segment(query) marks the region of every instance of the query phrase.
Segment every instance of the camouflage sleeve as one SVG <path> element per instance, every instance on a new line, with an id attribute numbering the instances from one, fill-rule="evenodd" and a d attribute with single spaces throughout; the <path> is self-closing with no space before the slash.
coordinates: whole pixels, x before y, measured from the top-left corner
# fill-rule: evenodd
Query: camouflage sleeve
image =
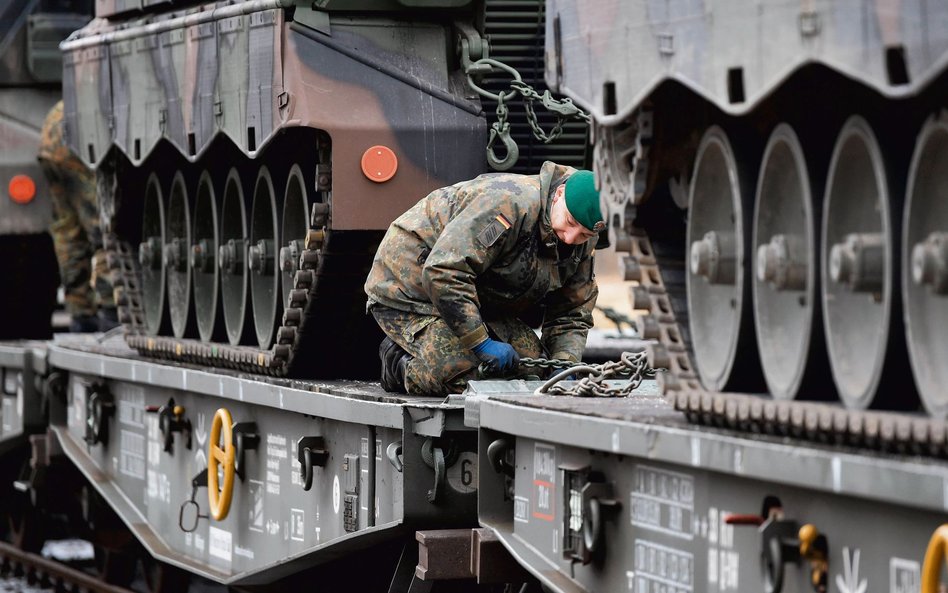
<path id="1" fill-rule="evenodd" d="M 472 348 L 485 340 L 488 336 L 486 327 L 480 314 L 475 279 L 490 267 L 496 259 L 514 247 L 519 230 L 524 224 L 516 201 L 483 194 L 470 202 L 443 230 L 425 261 L 422 272 L 424 289 L 446 323 L 459 338 L 463 347 Z"/>
<path id="2" fill-rule="evenodd" d="M 593 257 L 589 256 L 583 261 L 575 272 L 566 282 L 563 287 L 548 294 L 544 300 L 547 307 L 542 329 L 542 343 L 552 358 L 566 359 L 578 362 L 581 358 L 585 347 L 588 330 L 593 324 L 592 314 L 598 295 L 598 289 L 593 274 Z"/>

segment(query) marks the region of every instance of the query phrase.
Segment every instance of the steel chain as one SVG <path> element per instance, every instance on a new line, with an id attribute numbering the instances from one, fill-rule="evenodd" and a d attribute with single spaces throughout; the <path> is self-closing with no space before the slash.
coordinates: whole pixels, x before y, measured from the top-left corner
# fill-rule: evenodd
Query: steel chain
<path id="1" fill-rule="evenodd" d="M 590 116 L 572 102 L 570 98 L 555 99 L 547 89 L 541 95 L 529 84 L 524 82 L 519 72 L 511 66 L 491 58 L 481 58 L 466 65 L 468 85 L 481 96 L 497 102 L 496 114 L 498 119 L 491 127 L 487 151 L 488 160 L 495 170 L 506 170 L 513 166 L 519 156 L 519 149 L 510 134 L 510 124 L 506 121 L 510 111 L 504 102 L 519 92 L 523 100 L 527 121 L 535 138 L 547 145 L 563 134 L 565 123 L 570 119 L 581 119 L 589 124 Z M 475 75 L 479 76 L 497 70 L 504 71 L 510 75 L 509 90 L 493 93 L 479 86 L 474 80 Z M 540 124 L 534 105 L 539 100 L 543 107 L 556 116 L 556 122 L 549 132 L 545 131 Z M 505 146 L 508 154 L 502 160 L 493 153 L 494 144 L 499 140 Z"/>
<path id="2" fill-rule="evenodd" d="M 582 397 L 626 397 L 641 385 L 643 380 L 654 377 L 655 371 L 648 366 L 646 352 L 623 352 L 619 361 L 609 361 L 599 364 L 578 363 L 569 360 L 520 357 L 519 368 L 533 368 L 559 371 L 538 389 L 536 393 L 551 395 L 566 395 Z M 496 374 L 488 364 L 482 363 L 478 368 L 480 378 L 486 378 Z M 569 387 L 564 387 L 558 383 L 579 374 L 586 375 Z M 605 385 L 606 380 L 628 379 L 626 384 L 614 386 Z"/>
<path id="3" fill-rule="evenodd" d="M 656 371 L 648 366 L 646 352 L 623 352 L 619 361 L 609 361 L 601 364 L 577 365 L 564 370 L 552 377 L 537 390 L 537 394 L 574 396 L 581 397 L 627 397 L 640 386 L 643 380 L 654 377 Z M 565 387 L 559 383 L 574 374 L 586 374 L 570 387 Z M 619 385 L 609 386 L 604 382 L 626 378 L 627 381 Z"/>

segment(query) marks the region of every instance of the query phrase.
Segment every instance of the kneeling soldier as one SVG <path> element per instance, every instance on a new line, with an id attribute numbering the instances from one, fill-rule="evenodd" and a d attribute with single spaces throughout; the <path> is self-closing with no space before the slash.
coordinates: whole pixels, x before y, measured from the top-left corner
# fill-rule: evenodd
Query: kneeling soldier
<path id="1" fill-rule="evenodd" d="M 578 362 L 582 356 L 598 292 L 593 273 L 593 254 L 597 235 L 606 227 L 592 173 L 546 162 L 538 175 L 488 174 L 432 192 L 392 223 L 376 254 L 365 288 L 368 298 L 368 308 L 386 335 L 381 345 L 382 385 L 386 390 L 422 395 L 440 395 L 462 391 L 482 361 L 501 374 L 517 370 L 520 356 L 533 357 L 547 356 Z M 537 305 L 543 306 L 542 338 L 518 317 Z"/>

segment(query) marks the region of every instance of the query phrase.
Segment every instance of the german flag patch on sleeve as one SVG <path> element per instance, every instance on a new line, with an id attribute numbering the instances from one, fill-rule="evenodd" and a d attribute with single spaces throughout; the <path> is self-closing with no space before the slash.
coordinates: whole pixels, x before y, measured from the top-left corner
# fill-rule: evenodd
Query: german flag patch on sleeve
<path id="1" fill-rule="evenodd" d="M 485 247 L 491 247 L 503 234 L 507 230 L 513 225 L 501 214 L 497 214 L 477 236 L 478 241 Z"/>

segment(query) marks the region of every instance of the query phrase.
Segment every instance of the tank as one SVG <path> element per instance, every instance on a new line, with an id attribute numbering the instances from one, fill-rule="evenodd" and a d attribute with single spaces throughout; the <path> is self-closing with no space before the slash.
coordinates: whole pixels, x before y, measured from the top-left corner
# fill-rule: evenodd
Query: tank
<path id="1" fill-rule="evenodd" d="M 365 311 L 364 282 L 376 248 L 391 221 L 430 191 L 485 172 L 486 121 L 479 97 L 468 84 L 464 66 L 487 53 L 485 22 L 499 22 L 498 51 L 536 77 L 542 76 L 542 17 L 535 6 L 518 12 L 510 3 L 381 1 L 308 3 L 289 0 L 253 0 L 242 2 L 195 3 L 99 2 L 96 19 L 63 43 L 65 122 L 71 147 L 96 172 L 119 308 L 130 345 L 143 354 L 273 375 L 316 378 L 371 377 L 378 373 L 363 361 L 373 358 L 382 335 Z M 514 129 L 523 151 L 518 167 L 536 170 L 546 157 L 575 162 L 584 159 L 585 127 L 575 128 L 552 148 L 531 145 Z"/>
<path id="2" fill-rule="evenodd" d="M 934 197 L 946 183 L 945 65 L 948 60 L 948 8 L 917 1 L 757 3 L 752 11 L 744 2 L 611 3 L 551 1 L 547 5 L 546 77 L 551 87 L 566 94 L 593 114 L 596 170 L 608 201 L 617 247 L 626 252 L 626 278 L 636 281 L 632 303 L 646 312 L 638 323 L 645 336 L 656 340 L 652 361 L 670 370 L 662 378 L 666 391 L 690 390 L 767 392 L 777 399 L 839 401 L 848 409 L 923 410 L 940 419 L 948 413 L 945 388 L 948 309 L 944 288 L 944 235 L 947 210 Z"/>
<path id="3" fill-rule="evenodd" d="M 92 10 L 91 0 L 30 2 L 25 0 L 15 0 L 0 7 L 0 73 L 0 180 L 2 191 L 0 198 L 0 274 L 12 286 L 28 287 L 28 291 L 4 291 L 0 298 L 3 321 L 0 325 L 0 339 L 45 338 L 51 335 L 51 318 L 58 281 L 57 266 L 48 230 L 51 220 L 52 206 L 46 181 L 36 159 L 41 129 L 46 114 L 61 95 L 60 87 L 62 68 L 58 45 L 70 32 L 86 23 Z"/>

